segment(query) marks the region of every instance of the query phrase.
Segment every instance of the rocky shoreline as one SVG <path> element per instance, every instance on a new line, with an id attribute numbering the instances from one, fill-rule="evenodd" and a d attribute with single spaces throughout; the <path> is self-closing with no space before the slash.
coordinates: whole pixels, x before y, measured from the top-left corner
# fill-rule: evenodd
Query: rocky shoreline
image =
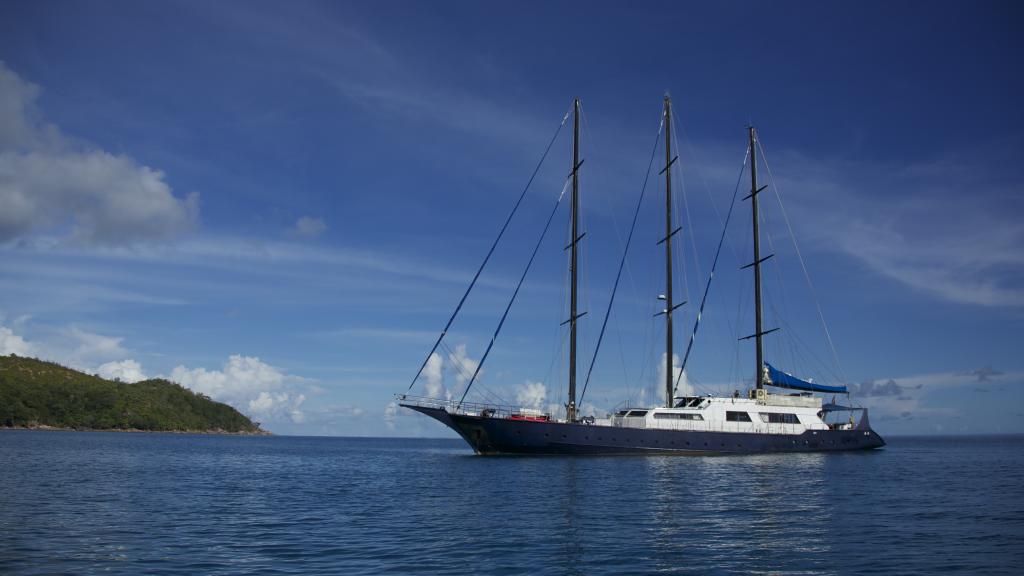
<path id="1" fill-rule="evenodd" d="M 155 430 L 111 428 L 105 429 L 62 427 L 43 425 L 29 425 L 27 426 L 0 426 L 0 431 L 11 430 L 49 431 L 102 432 L 147 433 L 176 434 L 191 434 L 214 435 L 243 436 L 274 436 L 274 433 L 261 429 L 253 432 L 247 431 L 239 431 L 235 432 L 218 429 L 198 430 Z"/>

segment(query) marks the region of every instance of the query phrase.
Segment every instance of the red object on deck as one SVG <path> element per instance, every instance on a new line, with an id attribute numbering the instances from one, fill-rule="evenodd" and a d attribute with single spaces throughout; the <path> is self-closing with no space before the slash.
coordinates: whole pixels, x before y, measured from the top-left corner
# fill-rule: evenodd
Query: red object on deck
<path id="1" fill-rule="evenodd" d="M 549 416 L 545 415 L 541 416 L 535 416 L 518 414 L 514 414 L 509 417 L 510 420 L 532 421 L 535 422 L 545 422 L 549 421 Z"/>

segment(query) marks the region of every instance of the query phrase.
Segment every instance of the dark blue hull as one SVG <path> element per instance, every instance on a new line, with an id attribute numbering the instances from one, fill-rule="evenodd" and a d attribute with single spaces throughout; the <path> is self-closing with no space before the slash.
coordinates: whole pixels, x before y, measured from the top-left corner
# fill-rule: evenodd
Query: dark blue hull
<path id="1" fill-rule="evenodd" d="M 440 408 L 409 405 L 407 407 L 433 417 L 455 430 L 479 454 L 560 454 L 598 455 L 652 453 L 666 453 L 687 455 L 804 452 L 865 450 L 885 446 L 884 440 L 867 426 L 846 430 L 816 430 L 797 435 L 670 430 L 599 426 L 577 423 L 543 422 L 451 414 Z"/>

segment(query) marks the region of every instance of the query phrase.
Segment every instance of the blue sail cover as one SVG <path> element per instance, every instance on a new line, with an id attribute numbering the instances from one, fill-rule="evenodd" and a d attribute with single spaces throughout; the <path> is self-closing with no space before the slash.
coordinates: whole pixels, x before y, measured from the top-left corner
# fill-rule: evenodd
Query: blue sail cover
<path id="1" fill-rule="evenodd" d="M 817 392 L 838 393 L 847 393 L 847 386 L 831 386 L 813 383 L 801 380 L 787 373 L 778 370 L 766 362 L 765 363 L 769 371 L 770 385 L 777 387 Z"/>

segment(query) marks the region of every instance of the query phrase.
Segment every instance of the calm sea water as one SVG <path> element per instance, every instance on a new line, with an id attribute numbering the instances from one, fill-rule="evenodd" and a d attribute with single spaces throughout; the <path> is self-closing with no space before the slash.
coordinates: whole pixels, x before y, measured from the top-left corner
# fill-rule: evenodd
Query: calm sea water
<path id="1" fill-rule="evenodd" d="M 1024 437 L 892 438 L 887 449 L 868 453 L 725 457 L 474 457 L 460 441 L 0 431 L 0 574 L 382 574 L 408 574 L 803 573 L 1020 573 L 1024 568 Z"/>

